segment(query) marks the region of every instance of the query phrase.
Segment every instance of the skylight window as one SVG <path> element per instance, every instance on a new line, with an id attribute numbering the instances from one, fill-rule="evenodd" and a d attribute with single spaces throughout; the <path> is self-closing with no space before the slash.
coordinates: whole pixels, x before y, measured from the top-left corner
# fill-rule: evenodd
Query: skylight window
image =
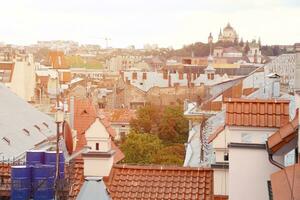
<path id="1" fill-rule="evenodd" d="M 41 132 L 41 129 L 38 125 L 34 125 L 35 128 L 40 132 Z"/>
<path id="2" fill-rule="evenodd" d="M 8 144 L 9 145 L 10 145 L 10 141 L 7 137 L 3 137 L 2 140 Z"/>
<path id="3" fill-rule="evenodd" d="M 49 125 L 47 123 L 43 122 L 43 125 L 47 128 L 49 128 Z"/>
<path id="4" fill-rule="evenodd" d="M 23 129 L 23 132 L 28 136 L 30 136 L 30 132 L 26 129 Z"/>

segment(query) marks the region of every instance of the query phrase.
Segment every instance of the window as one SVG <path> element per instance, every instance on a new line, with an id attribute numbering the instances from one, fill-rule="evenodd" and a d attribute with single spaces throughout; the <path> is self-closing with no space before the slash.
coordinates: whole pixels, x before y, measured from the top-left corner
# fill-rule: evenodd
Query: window
<path id="1" fill-rule="evenodd" d="M 241 138 L 242 142 L 245 143 L 251 143 L 252 142 L 251 135 L 252 134 L 246 133 L 242 133 Z"/>
<path id="2" fill-rule="evenodd" d="M 143 75 L 143 80 L 146 80 L 147 78 L 147 73 L 144 72 Z"/>
<path id="3" fill-rule="evenodd" d="M 137 73 L 135 72 L 133 73 L 132 74 L 132 79 L 135 80 L 137 79 Z"/>
<path id="4" fill-rule="evenodd" d="M 96 150 L 99 150 L 99 143 L 96 143 Z"/>

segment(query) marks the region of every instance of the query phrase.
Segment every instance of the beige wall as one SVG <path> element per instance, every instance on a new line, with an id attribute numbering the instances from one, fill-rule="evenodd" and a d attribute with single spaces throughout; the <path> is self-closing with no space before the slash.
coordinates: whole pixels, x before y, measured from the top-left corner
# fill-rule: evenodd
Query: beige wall
<path id="1" fill-rule="evenodd" d="M 128 133 L 129 135 L 130 128 L 130 124 L 126 123 L 121 123 L 115 124 L 117 123 L 112 123 L 111 126 L 115 131 L 116 133 L 116 137 L 113 139 L 118 140 L 122 139 L 121 138 L 121 132 L 124 132 L 126 136 Z"/>
<path id="2" fill-rule="evenodd" d="M 230 164 L 229 171 L 229 200 L 269 200 L 268 194 L 267 181 L 270 180 L 270 174 L 271 174 L 279 170 L 279 169 L 270 163 L 268 159 L 268 155 L 265 149 L 257 149 L 235 148 L 229 148 L 229 160 Z"/>
<path id="3" fill-rule="evenodd" d="M 84 157 L 84 175 L 85 177 L 90 176 L 96 176 L 100 177 L 109 176 L 109 174 L 113 164 L 113 157 L 109 158 L 102 158 L 88 157 Z"/>
<path id="4" fill-rule="evenodd" d="M 88 128 L 85 134 L 88 146 L 91 147 L 90 153 L 106 153 L 110 151 L 111 149 L 111 142 L 109 134 L 104 126 L 100 121 L 98 117 L 93 124 Z M 103 157 L 102 158 L 100 154 L 99 155 L 89 156 L 84 156 L 84 176 L 108 176 L 112 167 L 113 163 L 113 156 L 109 157 Z M 100 144 L 99 145 L 99 150 L 96 150 L 96 143 Z"/>
<path id="5" fill-rule="evenodd" d="M 91 151 L 97 151 L 96 148 L 96 143 L 99 143 L 99 152 L 107 152 L 111 150 L 111 142 L 109 134 L 104 126 L 100 121 L 98 118 L 97 118 L 93 124 L 87 130 L 85 134 L 88 146 L 91 147 Z"/>
<path id="6" fill-rule="evenodd" d="M 15 64 L 11 82 L 6 84 L 5 85 L 10 88 L 13 92 L 26 101 L 31 101 L 34 99 L 34 95 L 36 83 L 35 78 L 36 78 L 35 73 L 35 68 L 32 55 L 29 55 L 27 59 L 23 61 L 15 61 Z"/>
<path id="7" fill-rule="evenodd" d="M 214 194 L 217 195 L 228 195 L 229 191 L 228 185 L 229 179 L 229 173 L 228 169 L 214 169 Z"/>

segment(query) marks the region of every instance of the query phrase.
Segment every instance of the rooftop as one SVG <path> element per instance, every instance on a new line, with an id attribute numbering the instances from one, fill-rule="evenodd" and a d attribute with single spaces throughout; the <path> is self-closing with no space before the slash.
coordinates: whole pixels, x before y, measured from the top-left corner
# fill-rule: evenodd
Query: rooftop
<path id="1" fill-rule="evenodd" d="M 269 99 L 253 99 L 231 98 L 227 98 L 223 101 L 226 105 L 226 125 L 233 126 L 238 126 L 259 127 L 280 128 L 289 122 L 289 100 Z"/>
<path id="2" fill-rule="evenodd" d="M 213 170 L 211 169 L 198 168 L 180 167 L 152 166 L 142 166 L 120 165 L 114 165 L 109 178 L 107 185 L 110 191 L 112 199 L 116 200 L 121 199 L 213 199 Z"/>

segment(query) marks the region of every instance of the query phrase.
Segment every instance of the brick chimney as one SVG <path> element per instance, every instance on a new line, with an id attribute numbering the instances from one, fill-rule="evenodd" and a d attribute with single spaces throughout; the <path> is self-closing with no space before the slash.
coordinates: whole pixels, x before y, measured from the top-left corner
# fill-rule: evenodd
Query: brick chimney
<path id="1" fill-rule="evenodd" d="M 84 177 L 102 177 L 109 176 L 109 174 L 113 164 L 113 158 L 115 151 L 111 147 L 111 140 L 110 136 L 105 127 L 98 117 L 95 121 L 86 131 L 85 134 L 87 145 L 92 149 L 87 153 L 82 154 L 84 162 Z"/>

